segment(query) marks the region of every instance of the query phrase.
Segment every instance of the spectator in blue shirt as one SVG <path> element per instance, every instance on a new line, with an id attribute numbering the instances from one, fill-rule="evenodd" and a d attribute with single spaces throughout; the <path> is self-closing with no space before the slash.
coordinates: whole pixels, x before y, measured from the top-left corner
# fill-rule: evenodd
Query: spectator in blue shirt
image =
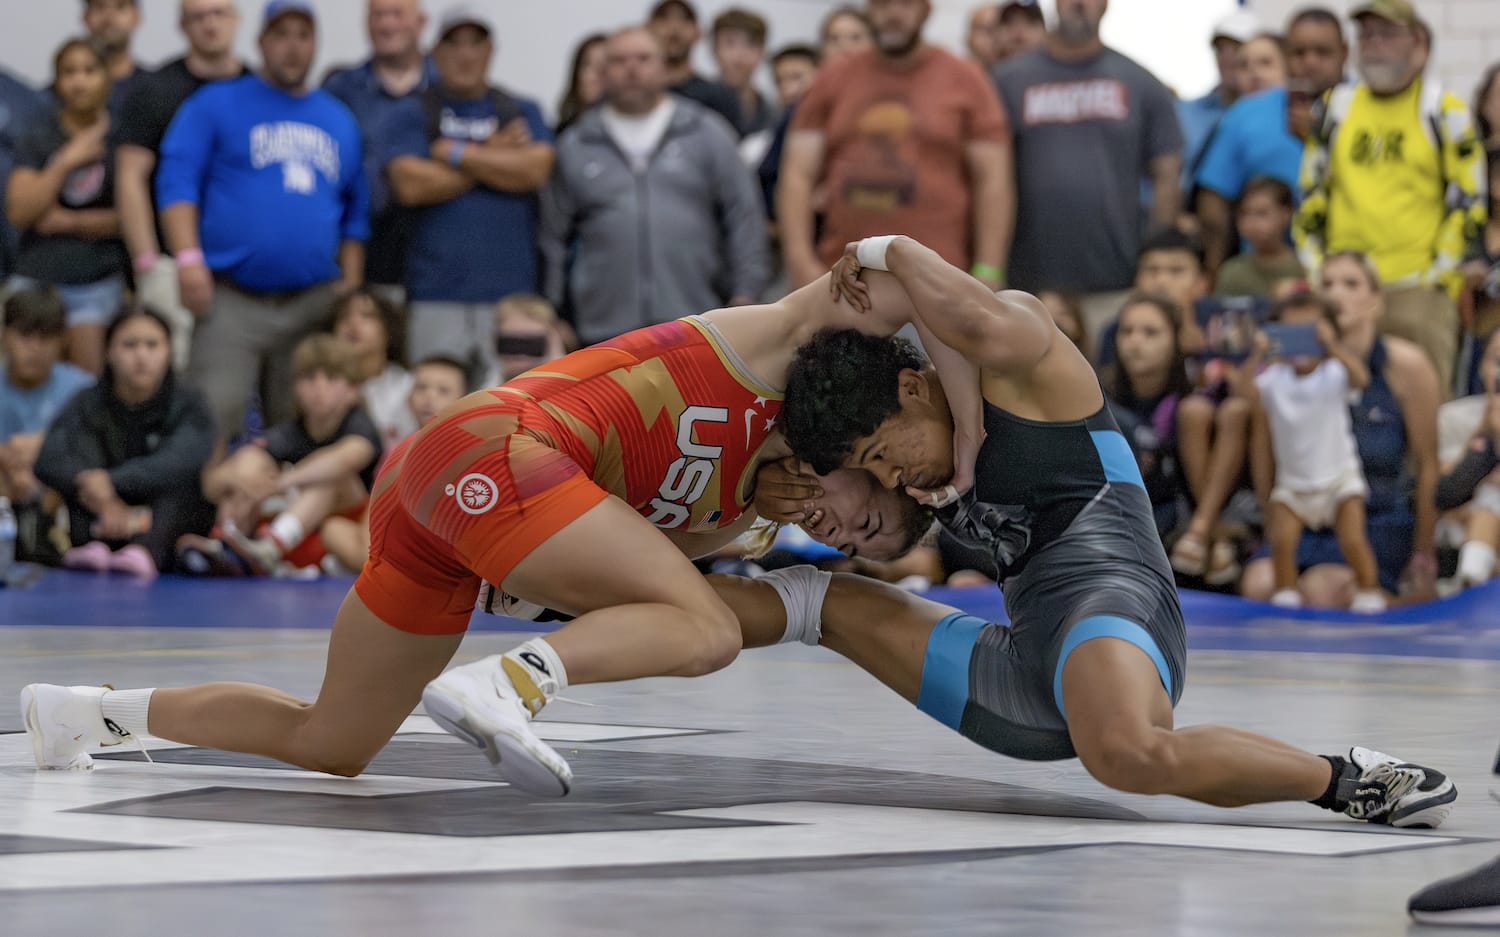
<path id="1" fill-rule="evenodd" d="M 1261 30 L 1253 14 L 1240 8 L 1215 24 L 1211 40 L 1220 82 L 1203 97 L 1178 101 L 1177 114 L 1184 140 L 1183 163 L 1183 185 L 1185 194 L 1191 194 L 1196 165 L 1224 115 L 1244 91 L 1238 85 L 1238 55 L 1241 47 Z"/>
<path id="2" fill-rule="evenodd" d="M 259 45 L 264 64 L 260 73 L 205 86 L 180 107 L 163 141 L 156 197 L 168 243 L 175 256 L 182 304 L 200 318 L 192 349 L 188 378 L 208 396 L 222 439 L 234 436 L 241 425 L 250 395 L 259 377 L 263 414 L 268 425 L 290 419 L 295 409 L 291 397 L 291 352 L 299 340 L 325 324 L 336 287 L 353 288 L 362 283 L 368 207 L 358 126 L 349 110 L 329 93 L 308 89 L 307 78 L 316 50 L 315 14 L 306 0 L 271 0 L 266 4 Z"/>
<path id="3" fill-rule="evenodd" d="M 1245 63 L 1246 95 L 1236 102 L 1225 116 L 1200 161 L 1195 180 L 1198 190 L 1196 208 L 1202 229 L 1208 267 L 1213 272 L 1234 251 L 1231 206 L 1238 201 L 1249 181 L 1260 176 L 1283 182 L 1296 196 L 1303 145 L 1288 129 L 1287 65 L 1280 37 L 1262 34 L 1244 45 L 1241 54 Z"/>
<path id="4" fill-rule="evenodd" d="M 386 153 L 387 124 L 403 102 L 418 98 L 437 81 L 436 68 L 421 50 L 421 39 L 427 20 L 419 0 L 368 0 L 366 21 L 372 56 L 360 65 L 333 69 L 324 80 L 323 88 L 351 109 L 361 129 L 366 177 L 370 192 L 371 235 L 366 250 L 365 277 L 368 283 L 382 287 L 395 301 L 404 280 L 405 260 L 414 219 L 412 211 L 392 199 L 382 170 Z"/>
<path id="5" fill-rule="evenodd" d="M 45 430 L 64 405 L 79 391 L 95 383 L 92 375 L 61 360 L 65 331 L 65 315 L 60 295 L 51 287 L 45 286 L 14 292 L 4 303 L 4 325 L 0 332 L 0 496 L 9 497 L 14 504 L 23 505 L 38 499 L 43 490 L 33 473 Z"/>
<path id="6" fill-rule="evenodd" d="M 494 303 L 510 294 L 537 292 L 537 192 L 550 176 L 555 158 L 551 134 L 536 104 L 485 84 L 493 47 L 489 23 L 461 6 L 443 15 L 433 53 L 439 76 L 437 84 L 415 100 L 405 102 L 389 126 L 387 175 L 394 195 L 402 204 L 421 209 L 407 255 L 406 288 L 410 306 L 408 351 L 415 361 L 439 354 L 467 363 L 473 381 L 494 366 Z"/>

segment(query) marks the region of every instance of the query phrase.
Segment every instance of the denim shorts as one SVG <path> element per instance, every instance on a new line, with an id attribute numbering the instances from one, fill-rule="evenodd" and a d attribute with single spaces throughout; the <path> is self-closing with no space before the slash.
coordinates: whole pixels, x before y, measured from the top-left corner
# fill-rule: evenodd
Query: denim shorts
<path id="1" fill-rule="evenodd" d="M 76 285 L 53 284 L 64 304 L 67 327 L 107 324 L 119 310 L 125 287 L 125 281 L 123 275 L 116 275 L 92 283 Z M 42 286 L 42 282 L 25 276 L 15 275 L 7 282 L 7 291 L 12 292 Z"/>

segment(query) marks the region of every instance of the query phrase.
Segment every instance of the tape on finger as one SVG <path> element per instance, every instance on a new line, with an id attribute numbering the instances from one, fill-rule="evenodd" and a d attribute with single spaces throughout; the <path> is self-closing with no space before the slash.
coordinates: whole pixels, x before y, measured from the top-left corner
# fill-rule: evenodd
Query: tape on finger
<path id="1" fill-rule="evenodd" d="M 939 508 L 945 507 L 957 501 L 959 497 L 959 493 L 955 486 L 950 484 L 946 486 L 940 491 L 932 493 L 926 500 L 926 503 L 932 507 Z"/>

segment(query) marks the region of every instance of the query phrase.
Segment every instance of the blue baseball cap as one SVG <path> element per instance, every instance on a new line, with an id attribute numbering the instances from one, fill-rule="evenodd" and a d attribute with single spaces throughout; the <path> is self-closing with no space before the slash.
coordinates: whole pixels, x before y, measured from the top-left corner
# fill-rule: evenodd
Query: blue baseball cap
<path id="1" fill-rule="evenodd" d="M 312 4 L 306 0 L 268 0 L 264 7 L 261 30 L 262 33 L 271 28 L 275 22 L 286 15 L 296 14 L 304 17 L 314 24 L 316 23 L 316 15 Z"/>

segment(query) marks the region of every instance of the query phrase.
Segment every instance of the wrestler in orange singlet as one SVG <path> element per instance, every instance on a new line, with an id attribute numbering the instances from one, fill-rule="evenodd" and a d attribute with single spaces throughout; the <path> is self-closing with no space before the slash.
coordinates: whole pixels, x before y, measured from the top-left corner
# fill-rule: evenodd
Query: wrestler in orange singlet
<path id="1" fill-rule="evenodd" d="M 461 634 L 467 627 L 480 579 L 503 584 L 514 566 L 537 546 L 612 494 L 659 528 L 683 532 L 714 530 L 735 524 L 749 505 L 755 469 L 764 459 L 787 453 L 775 430 L 782 394 L 749 371 L 706 318 L 691 317 L 633 332 L 544 365 L 501 386 L 470 395 L 397 447 L 376 482 L 371 503 L 371 558 L 354 586 L 369 608 L 390 626 L 420 634 Z"/>

